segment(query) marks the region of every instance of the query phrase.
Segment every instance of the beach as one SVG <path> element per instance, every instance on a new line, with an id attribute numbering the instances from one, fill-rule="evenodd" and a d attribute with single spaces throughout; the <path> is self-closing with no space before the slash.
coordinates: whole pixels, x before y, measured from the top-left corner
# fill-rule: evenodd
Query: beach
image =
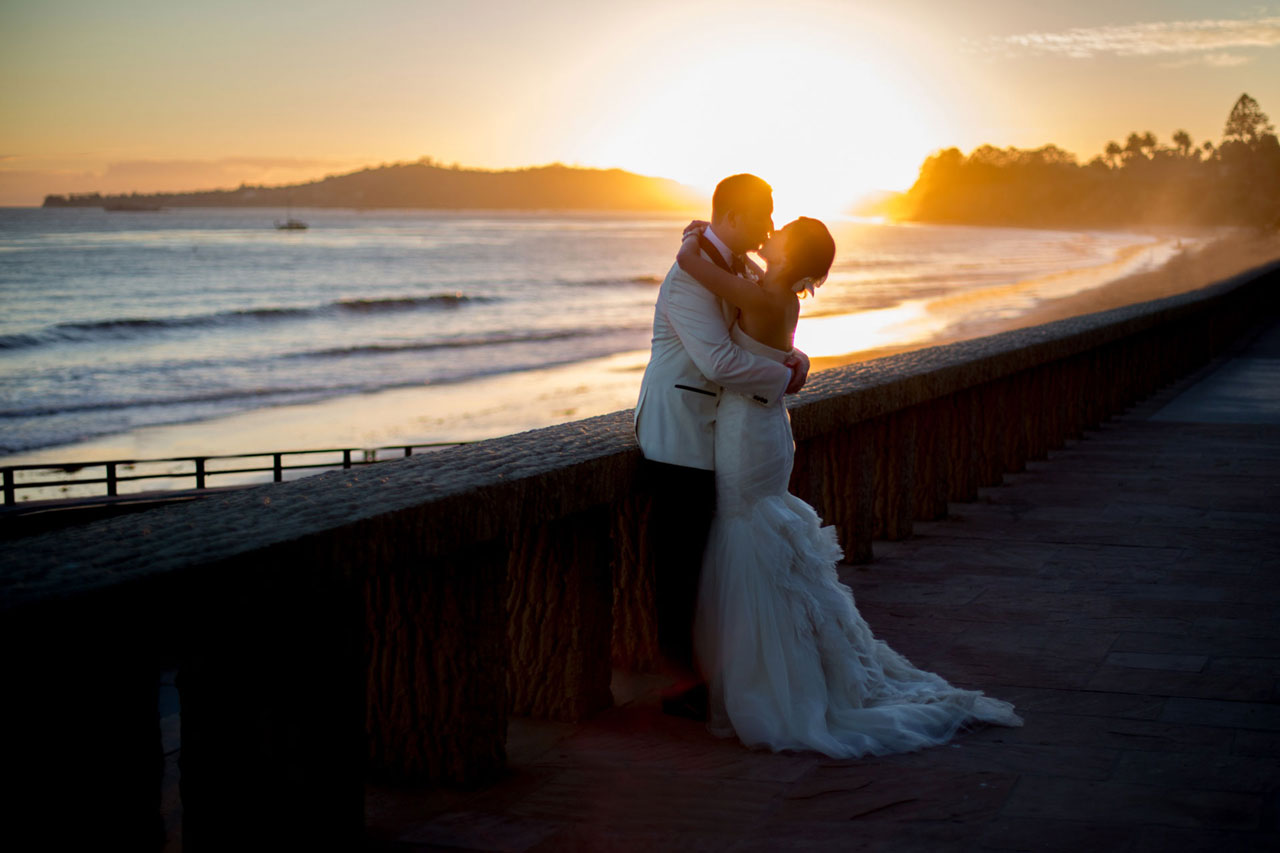
<path id="1" fill-rule="evenodd" d="M 1280 235 L 1242 231 L 1229 233 L 1180 252 L 1161 267 L 1112 280 L 1093 288 L 1046 300 L 1017 316 L 968 325 L 962 324 L 930 341 L 916 344 L 874 347 L 842 355 L 815 359 L 812 369 L 819 370 L 873 359 L 893 354 L 1056 321 L 1070 317 L 1099 312 L 1141 302 L 1154 300 L 1202 288 L 1280 257 Z"/>
<path id="2" fill-rule="evenodd" d="M 649 352 L 645 347 L 658 276 L 669 262 L 671 219 L 451 218 L 425 220 L 437 233 L 448 227 L 458 246 L 438 236 L 429 249 L 452 259 L 447 276 L 417 284 L 423 218 L 336 222 L 348 230 L 320 237 L 341 261 L 363 251 L 379 269 L 352 268 L 349 277 L 378 275 L 392 279 L 372 291 L 316 287 L 291 303 L 270 295 L 244 309 L 239 292 L 197 314 L 185 306 L 153 310 L 157 319 L 127 319 L 136 307 L 35 331 L 19 329 L 10 339 L 77 335 L 74 341 L 14 348 L 12 358 L 85 358 L 77 348 L 92 347 L 121 366 L 110 378 L 162 386 L 172 358 L 199 379 L 231 383 L 250 370 L 288 370 L 264 391 L 252 384 L 243 399 L 175 398 L 194 414 L 155 424 L 144 421 L 165 400 L 93 400 L 86 413 L 108 424 L 100 434 L 20 450 L 3 458 L 7 464 L 72 463 L 476 441 L 633 407 Z M 1194 289 L 1279 256 L 1280 242 L 1240 233 L 1046 232 L 942 226 L 894 226 L 852 222 L 836 233 L 850 250 L 838 258 L 829 283 L 803 308 L 796 345 L 812 355 L 815 370 L 1097 311 Z M 252 242 L 263 266 L 277 250 L 259 235 L 237 236 L 219 220 L 216 242 L 203 239 L 189 222 L 180 238 L 166 232 L 155 238 L 160 249 L 208 253 Z M 575 229 L 612 243 L 624 261 L 604 264 L 588 255 L 574 258 L 570 276 L 557 257 L 577 243 L 546 244 Z M 63 415 L 57 405 L 29 404 L 26 410 L 51 412 L 51 423 L 77 415 L 78 398 Z M 544 256 L 548 272 L 506 261 L 533 250 Z M 211 486 L 271 479 L 267 473 L 212 479 Z M 385 254 L 405 254 L 404 271 L 385 271 Z M 27 414 L 18 388 L 7 401 L 18 418 Z M 73 487 L 58 494 L 26 491 L 27 498 L 73 496 L 86 489 Z M 91 391 L 109 387 L 95 363 Z M 149 487 L 190 487 L 178 479 L 150 482 Z M 291 263 L 310 261 L 287 243 Z M 510 278 L 512 286 L 493 286 L 494 275 Z M 299 286 L 282 279 L 276 288 L 295 292 Z M 179 347 L 195 346 L 195 360 Z"/>

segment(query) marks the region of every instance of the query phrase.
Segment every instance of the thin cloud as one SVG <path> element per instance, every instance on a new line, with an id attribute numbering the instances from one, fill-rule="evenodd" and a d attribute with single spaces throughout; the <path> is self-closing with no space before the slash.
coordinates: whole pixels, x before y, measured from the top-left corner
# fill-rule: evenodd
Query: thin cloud
<path id="1" fill-rule="evenodd" d="M 1074 58 L 1091 58 L 1101 54 L 1121 56 L 1158 56 L 1218 51 L 1214 58 L 1204 60 L 1207 64 L 1223 66 L 1237 65 L 1249 60 L 1222 51 L 1243 48 L 1267 48 L 1280 46 L 1280 16 L 1247 20 L 1212 20 L 1160 22 L 1073 29 L 1054 33 L 1039 32 L 1020 34 L 994 39 L 989 46 L 1009 53 L 1030 52 L 1062 55 Z"/>
<path id="2" fill-rule="evenodd" d="M 1210 53 L 1174 61 L 1162 63 L 1162 67 L 1175 68 L 1199 65 L 1220 68 L 1235 67 L 1252 62 L 1254 58 L 1228 53 Z"/>

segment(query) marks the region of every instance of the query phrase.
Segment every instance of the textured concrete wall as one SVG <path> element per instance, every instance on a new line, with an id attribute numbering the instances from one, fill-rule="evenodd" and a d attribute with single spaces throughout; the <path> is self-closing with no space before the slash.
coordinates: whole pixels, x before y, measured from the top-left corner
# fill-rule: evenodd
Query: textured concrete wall
<path id="1" fill-rule="evenodd" d="M 502 772 L 508 712 L 574 721 L 609 704 L 610 666 L 645 669 L 657 662 L 653 583 L 644 532 L 651 496 L 640 490 L 630 411 L 618 413 L 363 469 L 269 485 L 10 541 L 0 558 L 0 605 L 15 644 L 36 624 L 62 624 L 69 612 L 100 613 L 109 605 L 156 622 L 154 648 L 178 655 L 184 671 L 184 753 L 188 711 L 192 714 L 194 842 L 202 838 L 197 817 L 229 806 L 214 789 L 257 763 L 263 775 L 318 779 L 313 788 L 348 791 L 347 807 L 325 806 L 336 832 L 351 831 L 354 794 L 332 780 L 360 776 L 360 767 L 397 779 L 473 784 Z M 873 539 L 907 537 L 914 520 L 943 517 L 948 501 L 963 500 L 1209 358 L 1235 337 L 1280 286 L 1278 263 L 1192 294 L 826 371 L 789 402 L 798 448 L 792 488 L 837 528 L 849 560 L 870 560 Z M 67 644 L 51 644 L 37 666 L 10 667 L 19 687 L 66 663 Z M 269 791 L 242 792 L 239 814 L 286 820 Z M 332 772 L 323 773 L 296 745 L 301 734 L 333 745 Z M 297 812 L 317 821 L 316 810 L 298 802 Z"/>

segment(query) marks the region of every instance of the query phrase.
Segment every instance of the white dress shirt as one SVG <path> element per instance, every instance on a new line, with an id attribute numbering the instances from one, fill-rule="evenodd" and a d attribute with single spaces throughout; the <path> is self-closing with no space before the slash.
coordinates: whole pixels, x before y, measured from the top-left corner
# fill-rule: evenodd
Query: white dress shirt
<path id="1" fill-rule="evenodd" d="M 734 260 L 736 256 L 720 238 L 716 234 L 711 226 L 708 226 L 703 233 L 706 238 L 712 243 L 720 253 L 725 262 L 732 268 Z"/>

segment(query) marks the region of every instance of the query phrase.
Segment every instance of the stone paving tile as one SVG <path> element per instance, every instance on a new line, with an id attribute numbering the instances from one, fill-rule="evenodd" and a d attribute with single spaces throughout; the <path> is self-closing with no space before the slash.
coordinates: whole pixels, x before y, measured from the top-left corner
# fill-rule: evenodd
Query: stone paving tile
<path id="1" fill-rule="evenodd" d="M 776 851 L 858 851 L 862 853 L 948 853 L 975 850 L 983 824 L 973 824 L 959 821 L 917 822 L 909 823 L 884 821 L 863 818 L 855 820 L 823 821 L 788 821 L 768 824 L 755 830 L 750 837 L 729 848 L 735 853 L 772 853 Z"/>
<path id="2" fill-rule="evenodd" d="M 1111 598 L 1137 598 L 1171 602 L 1193 603 L 1199 610 L 1204 603 L 1248 604 L 1254 613 L 1265 602 L 1276 600 L 1276 595 L 1266 590 L 1259 590 L 1255 585 L 1219 583 L 1213 586 L 1198 584 L 1179 584 L 1171 577 L 1160 583 L 1109 583 L 1102 593 Z M 1240 613 L 1241 608 L 1233 606 L 1222 611 Z"/>
<path id="3" fill-rule="evenodd" d="M 963 605 L 971 603 L 986 591 L 985 587 L 974 584 L 961 585 L 951 584 L 939 585 L 904 583 L 866 579 L 858 583 L 853 589 L 856 600 L 881 603 L 922 603 L 930 605 Z"/>
<path id="4" fill-rule="evenodd" d="M 1128 853 L 1137 849 L 1144 829 L 1139 826 L 1099 825 L 1089 820 L 1083 812 L 1074 819 L 1007 818 L 988 824 L 972 849 L 986 850 L 1033 851 L 1037 853 L 1077 853 L 1084 851 L 1104 851 L 1108 853 Z M 1171 853 L 1179 848 L 1171 846 L 1164 853 Z"/>
<path id="5" fill-rule="evenodd" d="M 1162 654 L 1123 652 L 1112 652 L 1105 657 L 1105 665 L 1118 667 L 1189 672 L 1201 672 L 1208 663 L 1208 655 Z"/>
<path id="6" fill-rule="evenodd" d="M 1224 561 L 1221 557 L 1203 554 L 1194 551 L 1184 550 L 1168 567 L 1175 572 L 1200 572 L 1218 575 L 1225 573 L 1239 573 L 1250 577 L 1261 571 L 1275 577 L 1276 569 L 1266 569 L 1266 558 L 1259 554 L 1236 553 L 1230 561 Z"/>
<path id="7" fill-rule="evenodd" d="M 1280 703 L 1256 703 L 1194 698 L 1177 698 L 1167 701 L 1160 721 L 1172 723 L 1192 722 L 1208 726 L 1227 726 L 1245 729 L 1280 731 Z"/>
<path id="8" fill-rule="evenodd" d="M 1120 750 L 1077 746 L 1061 746 L 1013 742 L 997 727 L 964 734 L 953 743 L 941 748 L 921 751 L 892 761 L 886 760 L 886 767 L 911 767 L 927 772 L 931 770 L 979 771 L 1001 774 L 1049 775 L 1070 778 L 1102 780 L 1110 777 Z"/>
<path id="9" fill-rule="evenodd" d="M 1159 752 L 1165 751 L 1211 753 L 1227 753 L 1232 746 L 1234 731 L 1228 726 L 1217 727 L 1201 723 L 1199 716 L 1185 724 L 1164 720 L 1164 708 L 1159 719 L 1153 720 L 1041 712 L 1027 717 L 1025 726 L 1008 734 L 1011 741 L 1042 744 Z"/>
<path id="10" fill-rule="evenodd" d="M 1261 731 L 1239 730 L 1236 734 L 1234 743 L 1231 751 L 1233 755 L 1256 756 L 1269 756 L 1275 758 L 1280 758 L 1280 731 Z"/>
<path id="11" fill-rule="evenodd" d="M 1233 563 L 1219 563 L 1213 568 L 1202 566 L 1190 567 L 1184 564 L 1176 563 L 1164 569 L 1165 578 L 1156 582 L 1179 586 L 1200 585 L 1204 586 L 1215 585 L 1228 590 L 1252 589 L 1256 593 L 1262 593 L 1254 596 L 1253 601 L 1264 601 L 1268 598 L 1274 598 L 1265 586 L 1259 591 L 1259 579 L 1268 577 L 1271 573 L 1264 570 L 1257 564 L 1246 566 Z"/>
<path id="12" fill-rule="evenodd" d="M 1001 812 L 1018 775 L 987 770 L 951 770 L 939 765 L 916 768 L 895 767 L 891 773 L 877 763 L 867 762 L 851 766 L 820 766 L 799 782 L 789 787 L 776 814 L 780 821 L 856 821 L 870 819 L 895 822 L 975 820 L 982 821 L 992 819 Z"/>
<path id="13" fill-rule="evenodd" d="M 1098 782 L 1048 777 L 1022 776 L 1011 794 L 1003 814 L 1010 817 L 1056 820 L 1074 820 L 1082 818 L 1099 825 L 1112 824 L 1131 825 L 1138 814 L 1142 824 L 1192 828 L 1210 827 L 1239 830 L 1257 830 L 1262 822 L 1264 799 L 1260 794 L 1153 787 L 1113 781 Z"/>
<path id="14" fill-rule="evenodd" d="M 1155 616 L 1183 617 L 1193 624 L 1203 618 L 1210 617 L 1251 620 L 1261 622 L 1269 621 L 1276 606 L 1265 600 L 1261 602 L 1209 600 L 1213 596 L 1205 595 L 1202 600 L 1166 599 L 1157 596 L 1145 597 L 1117 595 L 1109 599 L 1111 612 L 1118 614 L 1145 614 Z M 1256 598 L 1267 599 L 1270 595 L 1260 594 Z"/>
<path id="15" fill-rule="evenodd" d="M 1234 657 L 1220 657 L 1211 659 L 1207 665 L 1206 672 L 1216 674 L 1246 675 L 1254 678 L 1265 679 L 1275 679 L 1280 672 L 1280 661 L 1275 657 L 1252 657 L 1248 658 Z"/>
<path id="16" fill-rule="evenodd" d="M 1192 632 L 1197 619 L 1189 617 L 1179 618 L 1172 616 L 1144 616 L 1140 614 L 1085 613 L 1069 610 L 1046 612 L 1029 605 L 1020 607 L 1016 598 L 999 607 L 979 601 L 963 607 L 928 607 L 907 603 L 859 606 L 864 617 L 875 630 L 881 613 L 900 619 L 928 619 L 931 615 L 941 622 L 979 625 L 990 624 L 1019 625 L 1036 627 L 1049 625 L 1068 630 L 1093 630 L 1117 634 L 1125 632 L 1182 635 Z M 1090 610 L 1108 609 L 1101 605 Z"/>
<path id="17" fill-rule="evenodd" d="M 628 831 L 593 824 L 565 827 L 534 847 L 526 848 L 532 853 L 597 853 L 601 851 L 653 851 L 659 853 L 670 851 L 688 851 L 692 853 L 719 853 L 737 849 L 737 836 L 700 835 L 653 829 L 638 831 Z"/>
<path id="18" fill-rule="evenodd" d="M 1276 647 L 1276 641 L 1280 639 L 1280 621 L 1265 616 L 1261 618 L 1251 619 L 1232 616 L 1197 616 L 1190 629 L 1191 636 L 1213 638 L 1226 635 L 1248 639 L 1273 641 L 1259 646 L 1273 651 Z"/>
<path id="19" fill-rule="evenodd" d="M 785 786 L 781 783 L 684 775 L 677 772 L 658 772 L 636 764 L 611 767 L 573 767 L 551 775 L 533 791 L 506 807 L 507 814 L 565 824 L 592 824 L 629 834 L 651 832 L 659 828 L 664 832 L 714 837 L 742 833 L 777 808 Z"/>
<path id="20" fill-rule="evenodd" d="M 1257 531 L 1267 533 L 1280 529 L 1280 512 L 1255 512 L 1239 511 L 1229 512 L 1215 509 L 1207 514 L 1206 521 L 1216 529 Z"/>
<path id="21" fill-rule="evenodd" d="M 1191 830 L 1183 828 L 1146 827 L 1141 830 L 1138 843 L 1133 849 L 1133 853 L 1230 853 L 1274 853 L 1277 846 L 1276 834 L 1270 831 L 1263 833 L 1233 832 L 1214 830 Z"/>
<path id="22" fill-rule="evenodd" d="M 1095 594 L 1085 593 L 1064 593 L 1050 592 L 1030 593 L 1001 590 L 989 590 L 976 602 L 999 612 L 1014 612 L 1022 610 L 1043 614 L 1061 611 L 1075 615 L 1082 614 L 1101 616 L 1109 614 L 1113 611 L 1113 601 Z"/>
<path id="23" fill-rule="evenodd" d="M 1270 758 L 1214 755 L 1208 756 L 1184 753 L 1167 753 L 1155 755 L 1149 753 L 1127 752 L 1121 755 L 1115 766 L 1113 778 L 1117 781 L 1147 785 L 1218 791 L 1265 793 L 1280 791 L 1280 765 Z"/>
<path id="24" fill-rule="evenodd" d="M 676 773 L 682 776 L 700 776 L 768 782 L 790 782 L 802 777 L 823 760 L 822 756 L 809 753 L 774 753 L 746 751 L 735 741 L 710 737 L 704 726 L 696 722 L 663 716 L 656 707 L 646 705 L 613 710 L 596 718 L 593 725 L 560 742 L 535 762 L 542 766 L 609 768 L 634 765 L 657 771 Z"/>
<path id="25" fill-rule="evenodd" d="M 1134 669 L 1124 667 L 1102 667 L 1088 680 L 1087 689 L 1096 690 L 1206 699 L 1228 699 L 1240 702 L 1266 702 L 1279 700 L 1273 679 L 1260 679 L 1253 675 L 1184 673 Z"/>
<path id="26" fill-rule="evenodd" d="M 1003 697 L 1029 716 L 1035 716 L 1043 713 L 1146 720 L 1156 720 L 1163 711 L 1165 697 L 1095 691 L 1048 689 L 1041 687 L 1015 687 L 1002 690 Z"/>
<path id="27" fill-rule="evenodd" d="M 519 852 L 528 850 L 557 832 L 560 825 L 550 822 L 532 820 L 505 815 L 468 812 L 453 812 L 435 816 L 430 823 L 413 827 L 394 840 L 401 845 L 421 848 L 428 847 Z"/>
<path id="28" fill-rule="evenodd" d="M 1117 583 L 1159 583 L 1164 581 L 1169 571 L 1169 563 L 1145 564 L 1135 559 L 1134 549 L 1130 549 L 1129 559 L 1119 565 L 1113 562 L 1103 562 L 1088 558 L 1065 559 L 1047 561 L 1039 575 L 1074 582 L 1078 589 L 1095 593 L 1104 591 L 1104 586 Z"/>

